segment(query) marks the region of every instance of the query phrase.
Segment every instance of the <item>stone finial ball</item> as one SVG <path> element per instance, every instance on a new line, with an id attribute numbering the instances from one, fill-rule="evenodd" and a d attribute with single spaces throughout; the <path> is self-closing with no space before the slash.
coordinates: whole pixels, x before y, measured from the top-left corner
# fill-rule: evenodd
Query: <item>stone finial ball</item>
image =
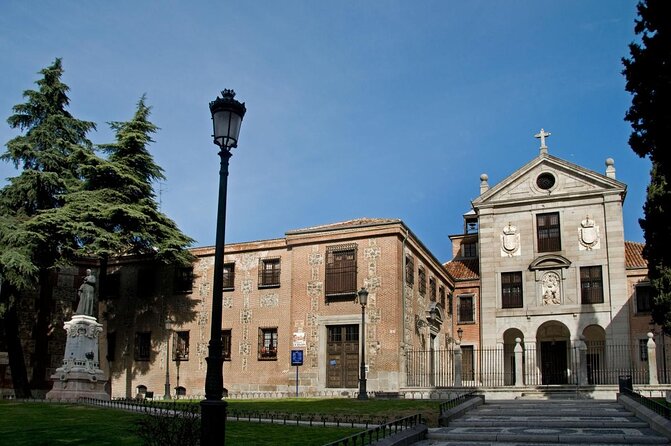
<path id="1" fill-rule="evenodd" d="M 652 332 L 648 332 L 647 335 L 647 337 L 651 339 L 654 338 L 654 334 Z"/>
<path id="2" fill-rule="evenodd" d="M 605 162 L 606 165 L 609 166 L 613 166 L 614 164 L 614 159 L 612 158 L 607 158 Z"/>
<path id="3" fill-rule="evenodd" d="M 516 339 L 515 337 L 515 342 L 517 343 L 521 343 L 521 338 L 517 337 Z"/>
<path id="4" fill-rule="evenodd" d="M 483 181 L 487 181 L 488 179 L 488 175 L 484 173 L 480 175 L 480 180 Z"/>

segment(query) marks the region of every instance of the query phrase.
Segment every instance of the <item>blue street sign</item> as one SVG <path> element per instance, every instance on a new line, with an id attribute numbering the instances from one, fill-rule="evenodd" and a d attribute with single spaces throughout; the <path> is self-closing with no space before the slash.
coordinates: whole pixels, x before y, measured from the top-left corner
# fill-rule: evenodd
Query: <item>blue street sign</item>
<path id="1" fill-rule="evenodd" d="M 291 365 L 294 366 L 299 366 L 303 365 L 303 350 L 291 350 Z"/>

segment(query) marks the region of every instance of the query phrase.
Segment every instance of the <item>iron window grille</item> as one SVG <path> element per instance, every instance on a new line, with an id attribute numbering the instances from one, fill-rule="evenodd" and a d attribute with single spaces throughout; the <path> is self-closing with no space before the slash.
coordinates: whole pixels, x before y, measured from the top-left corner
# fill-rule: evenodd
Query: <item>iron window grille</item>
<path id="1" fill-rule="evenodd" d="M 423 267 L 419 267 L 418 271 L 419 289 L 419 294 L 423 296 L 427 295 L 426 294 L 426 273 L 424 268 Z"/>
<path id="2" fill-rule="evenodd" d="M 651 312 L 652 307 L 651 296 L 651 286 L 646 284 L 644 285 L 638 285 L 635 287 L 636 309 L 637 313 L 647 313 Z"/>
<path id="3" fill-rule="evenodd" d="M 155 284 L 155 277 L 154 270 L 150 268 L 141 268 L 138 272 L 137 280 L 136 284 L 138 297 L 144 298 L 145 297 L 153 297 L 156 289 Z"/>
<path id="4" fill-rule="evenodd" d="M 272 258 L 268 258 L 259 260 L 259 273 L 258 284 L 259 288 L 274 287 L 280 287 L 280 279 L 281 265 L 279 256 Z"/>
<path id="5" fill-rule="evenodd" d="M 325 293 L 326 297 L 352 297 L 356 296 L 357 288 L 357 244 L 344 245 L 327 247 L 326 252 L 325 279 Z"/>
<path id="6" fill-rule="evenodd" d="M 478 257 L 477 256 L 477 251 L 476 246 L 477 246 L 475 242 L 470 242 L 462 244 L 463 250 L 463 257 L 468 258 Z"/>
<path id="7" fill-rule="evenodd" d="M 277 360 L 277 344 L 278 346 L 277 327 L 272 328 L 259 328 L 259 334 L 258 357 L 259 360 Z"/>
<path id="8" fill-rule="evenodd" d="M 106 336 L 107 342 L 107 351 L 106 358 L 109 363 L 115 361 L 116 354 L 117 334 L 115 331 L 109 331 Z"/>
<path id="9" fill-rule="evenodd" d="M 581 295 L 581 304 L 596 304 L 604 302 L 602 279 L 602 267 L 599 266 L 580 267 Z"/>
<path id="10" fill-rule="evenodd" d="M 414 284 L 414 258 L 411 256 L 406 256 L 405 261 L 406 284 L 410 286 L 411 288 Z"/>
<path id="11" fill-rule="evenodd" d="M 444 286 L 441 285 L 439 288 L 439 297 L 440 303 L 445 310 L 446 307 L 446 299 L 445 290 Z"/>
<path id="12" fill-rule="evenodd" d="M 432 302 L 436 302 L 437 296 L 436 280 L 433 276 L 429 278 L 429 283 L 430 301 Z"/>
<path id="13" fill-rule="evenodd" d="M 135 336 L 135 340 L 134 357 L 135 361 L 149 361 L 151 353 L 151 332 L 136 332 Z"/>
<path id="14" fill-rule="evenodd" d="M 231 359 L 232 332 L 232 329 L 222 329 L 222 356 L 225 361 L 230 361 Z"/>
<path id="15" fill-rule="evenodd" d="M 174 290 L 175 294 L 183 294 L 192 292 L 193 286 L 193 267 L 184 267 L 182 268 L 177 268 L 175 271 L 174 286 Z"/>
<path id="16" fill-rule="evenodd" d="M 540 214 L 536 215 L 537 223 L 537 230 L 538 252 L 546 252 L 561 251 L 561 242 L 560 227 L 559 212 L 554 213 Z"/>
<path id="17" fill-rule="evenodd" d="M 229 291 L 234 290 L 235 270 L 235 263 L 225 263 L 223 270 L 223 289 Z"/>
<path id="18" fill-rule="evenodd" d="M 114 272 L 116 273 L 107 274 L 105 278 L 105 282 L 102 290 L 105 299 L 110 299 L 108 300 L 116 299 L 120 297 L 121 282 L 121 272 Z"/>
<path id="19" fill-rule="evenodd" d="M 509 272 L 505 273 L 501 273 L 502 308 L 523 308 L 522 272 Z"/>
<path id="20" fill-rule="evenodd" d="M 176 331 L 173 335 L 173 361 L 188 361 L 189 357 L 189 344 L 190 336 L 189 331 Z"/>
<path id="21" fill-rule="evenodd" d="M 640 359 L 643 363 L 648 361 L 648 350 L 647 346 L 648 342 L 648 339 L 639 339 L 639 353 Z"/>
<path id="22" fill-rule="evenodd" d="M 474 299 L 473 295 L 461 295 L 463 296 L 458 296 L 457 319 L 459 323 L 471 323 L 475 322 L 474 315 Z"/>

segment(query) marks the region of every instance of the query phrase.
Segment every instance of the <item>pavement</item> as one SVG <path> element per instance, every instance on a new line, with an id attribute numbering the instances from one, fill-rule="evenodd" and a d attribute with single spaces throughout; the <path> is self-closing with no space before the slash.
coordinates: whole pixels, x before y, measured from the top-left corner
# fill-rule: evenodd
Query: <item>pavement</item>
<path id="1" fill-rule="evenodd" d="M 588 400 L 531 400 L 519 399 L 506 401 L 491 401 L 477 407 L 458 418 L 450 420 L 448 427 L 430 428 L 427 439 L 416 443 L 415 446 L 468 445 L 540 445 L 544 446 L 563 445 L 669 445 L 669 439 L 653 431 L 646 422 L 640 420 L 616 401 Z"/>

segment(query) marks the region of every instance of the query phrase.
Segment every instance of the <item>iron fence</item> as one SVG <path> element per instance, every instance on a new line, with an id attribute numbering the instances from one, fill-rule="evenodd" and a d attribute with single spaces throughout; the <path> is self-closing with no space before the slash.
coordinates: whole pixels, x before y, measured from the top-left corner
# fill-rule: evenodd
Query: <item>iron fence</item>
<path id="1" fill-rule="evenodd" d="M 406 417 L 384 424 L 363 431 L 324 445 L 325 446 L 348 446 L 369 445 L 378 441 L 419 425 L 422 424 L 422 419 L 420 414 L 417 414 Z"/>

